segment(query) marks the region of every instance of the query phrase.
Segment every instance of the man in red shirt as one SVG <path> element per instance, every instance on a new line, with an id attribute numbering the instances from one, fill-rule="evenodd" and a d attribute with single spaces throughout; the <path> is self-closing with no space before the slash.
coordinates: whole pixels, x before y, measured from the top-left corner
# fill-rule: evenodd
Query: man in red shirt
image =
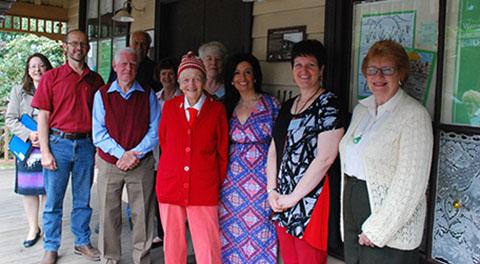
<path id="1" fill-rule="evenodd" d="M 46 203 L 43 215 L 44 233 L 44 247 L 45 253 L 41 264 L 51 264 L 56 263 L 58 249 L 60 245 L 63 208 L 62 205 L 71 172 L 73 204 L 71 223 L 71 229 L 74 235 L 74 253 L 82 255 L 90 260 L 96 261 L 100 260 L 98 250 L 92 247 L 90 243 L 90 236 L 91 232 L 89 226 L 92 210 L 90 206 L 90 191 L 93 178 L 95 149 L 91 137 L 92 111 L 94 94 L 104 82 L 98 74 L 90 70 L 84 61 L 89 49 L 89 43 L 86 35 L 78 30 L 72 30 L 67 35 L 62 47 L 67 57 L 67 63 L 49 71 L 43 75 L 32 102 L 32 107 L 39 109 L 38 122 L 39 137 L 46 195 Z"/>

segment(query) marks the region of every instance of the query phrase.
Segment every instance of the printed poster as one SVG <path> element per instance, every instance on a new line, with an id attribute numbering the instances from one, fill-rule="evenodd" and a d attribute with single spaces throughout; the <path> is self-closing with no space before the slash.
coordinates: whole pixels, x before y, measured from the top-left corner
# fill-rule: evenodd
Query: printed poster
<path id="1" fill-rule="evenodd" d="M 112 58 L 111 50 L 112 48 L 111 40 L 109 39 L 105 39 L 107 40 L 101 40 L 99 43 L 99 55 L 98 72 L 101 76 L 105 82 L 108 82 L 109 75 L 112 68 L 111 64 Z"/>
<path id="2" fill-rule="evenodd" d="M 401 11 L 403 12 L 398 12 L 378 14 L 369 14 L 363 15 L 361 19 L 360 38 L 358 62 L 357 66 L 358 70 L 357 89 L 358 87 L 358 99 L 362 99 L 372 94 L 371 93 L 368 88 L 366 80 L 363 75 L 361 69 L 361 64 L 369 49 L 374 43 L 380 40 L 389 39 L 399 42 L 404 48 L 413 48 L 415 41 L 415 27 L 416 11 Z"/>
<path id="3" fill-rule="evenodd" d="M 410 64 L 410 70 L 409 75 L 403 88 L 409 95 L 416 99 L 424 105 L 426 105 L 429 93 L 431 82 L 436 61 L 436 54 L 435 52 L 416 49 L 407 49 L 407 53 L 409 58 Z"/>
<path id="4" fill-rule="evenodd" d="M 480 35 L 480 1 L 469 0 L 460 2 L 457 43 L 456 80 L 454 90 L 452 122 L 456 124 L 475 126 L 480 127 Z"/>

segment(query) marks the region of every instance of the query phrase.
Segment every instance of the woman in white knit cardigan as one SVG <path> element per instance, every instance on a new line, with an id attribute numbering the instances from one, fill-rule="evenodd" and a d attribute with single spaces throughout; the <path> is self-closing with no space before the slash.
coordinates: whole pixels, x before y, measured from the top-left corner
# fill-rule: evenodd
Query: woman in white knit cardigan
<path id="1" fill-rule="evenodd" d="M 419 263 L 418 247 L 421 243 L 426 212 L 426 191 L 431 164 L 433 137 L 430 117 L 425 108 L 401 89 L 409 71 L 409 62 L 407 54 L 401 45 L 393 41 L 384 40 L 376 43 L 370 48 L 362 64 L 362 73 L 366 77 L 368 86 L 373 95 L 360 101 L 354 110 L 350 127 L 341 141 L 340 148 L 342 171 L 342 232 L 345 244 L 345 262 L 349 264 L 378 263 L 400 264 Z"/>

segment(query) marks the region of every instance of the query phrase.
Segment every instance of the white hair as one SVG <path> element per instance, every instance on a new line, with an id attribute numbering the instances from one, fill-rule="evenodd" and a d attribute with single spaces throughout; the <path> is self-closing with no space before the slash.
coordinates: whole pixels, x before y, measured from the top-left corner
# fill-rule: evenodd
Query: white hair
<path id="1" fill-rule="evenodd" d="M 114 58 L 114 62 L 117 62 L 122 54 L 131 54 L 135 55 L 136 60 L 138 63 L 138 56 L 136 52 L 133 48 L 127 47 L 126 47 L 118 50 L 115 54 Z"/>
<path id="2" fill-rule="evenodd" d="M 225 46 L 220 42 L 216 41 L 211 41 L 200 46 L 198 51 L 199 55 L 199 57 L 203 60 L 207 53 L 213 52 L 221 56 L 222 59 L 226 59 L 225 58 L 227 54 L 227 50 Z"/>

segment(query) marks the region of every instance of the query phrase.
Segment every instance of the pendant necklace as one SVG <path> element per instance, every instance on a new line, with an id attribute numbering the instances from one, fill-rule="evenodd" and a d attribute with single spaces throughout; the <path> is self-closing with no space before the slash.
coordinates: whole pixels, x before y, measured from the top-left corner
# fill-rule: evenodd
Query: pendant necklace
<path id="1" fill-rule="evenodd" d="M 304 103 L 300 108 L 299 110 L 298 108 L 301 96 L 301 93 L 300 95 L 297 99 L 294 110 L 295 114 L 298 114 L 303 111 L 305 107 L 311 99 L 315 97 L 315 96 L 318 92 L 318 91 L 322 90 L 322 87 L 319 87 Z"/>
<path id="2" fill-rule="evenodd" d="M 372 122 L 370 121 L 371 117 L 370 114 L 367 113 L 366 115 L 361 122 L 362 126 L 360 130 L 358 128 L 353 134 L 353 142 L 354 144 L 358 144 L 361 140 L 364 134 L 370 130 L 373 127 L 377 120 L 375 120 Z"/>

